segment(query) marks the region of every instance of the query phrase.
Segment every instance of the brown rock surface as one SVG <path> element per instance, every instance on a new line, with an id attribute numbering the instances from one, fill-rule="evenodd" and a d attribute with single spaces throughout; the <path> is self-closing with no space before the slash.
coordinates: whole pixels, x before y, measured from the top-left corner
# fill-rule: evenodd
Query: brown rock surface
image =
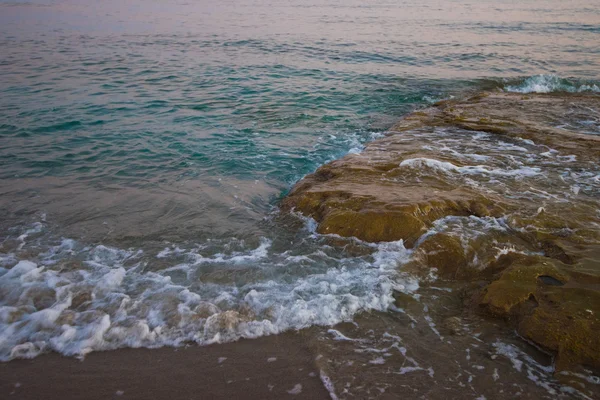
<path id="1" fill-rule="evenodd" d="M 416 247 L 411 263 L 404 267 L 412 272 L 436 269 L 439 278 L 449 280 L 477 280 L 478 284 L 470 285 L 476 309 L 513 323 L 523 337 L 556 354 L 557 372 L 581 363 L 600 372 L 600 135 L 586 133 L 585 124 L 600 114 L 600 96 L 587 94 L 537 94 L 527 95 L 496 92 L 482 94 L 463 100 L 448 100 L 406 116 L 385 137 L 367 144 L 362 153 L 349 155 L 325 165 L 299 182 L 282 203 L 282 210 L 293 210 L 316 219 L 318 233 L 351 236 L 370 242 L 404 240 L 406 247 Z"/>
<path id="2" fill-rule="evenodd" d="M 600 97 L 580 95 L 525 95 L 504 93 L 488 93 L 460 101 L 452 100 L 442 102 L 433 107 L 410 114 L 391 129 L 390 135 L 367 144 L 361 154 L 351 154 L 323 166 L 300 181 L 281 204 L 284 210 L 294 209 L 317 220 L 319 233 L 353 236 L 370 242 L 404 240 L 407 246 L 412 247 L 418 237 L 430 227 L 433 221 L 448 215 L 463 216 L 499 216 L 504 214 L 507 208 L 520 206 L 509 200 L 489 191 L 483 192 L 470 186 L 449 181 L 439 174 L 424 175 L 400 165 L 403 161 L 432 157 L 431 151 L 425 150 L 419 141 L 406 141 L 406 133 L 410 132 L 413 136 L 434 129 L 454 129 L 498 134 L 509 138 L 532 139 L 558 151 L 564 151 L 575 156 L 580 163 L 595 162 L 600 158 L 600 136 L 582 134 L 556 127 L 566 114 L 572 115 L 590 103 L 600 110 Z M 436 162 L 449 162 L 459 169 L 466 162 L 448 153 L 434 152 Z"/>
<path id="3" fill-rule="evenodd" d="M 491 92 L 480 94 L 467 99 L 442 101 L 435 106 L 407 116 L 390 130 L 397 132 L 413 129 L 423 126 L 453 126 L 467 130 L 488 132 L 510 137 L 529 139 L 541 142 L 558 150 L 567 150 L 572 154 L 577 154 L 586 158 L 598 160 L 600 156 L 600 136 L 596 136 L 577 132 L 577 127 L 570 129 L 563 128 L 567 116 L 572 119 L 580 116 L 584 120 L 589 117 L 590 107 L 600 107 L 600 96 L 587 94 L 573 94 L 557 93 L 524 95 L 515 93 Z"/>
<path id="4" fill-rule="evenodd" d="M 557 354 L 556 365 L 557 371 L 568 369 L 577 364 L 583 364 L 596 369 L 600 368 L 600 292 L 572 278 L 565 266 L 558 262 L 548 259 L 531 257 L 521 259 L 503 272 L 500 278 L 487 286 L 480 295 L 479 304 L 492 314 L 514 320 L 519 334 L 544 348 Z"/>
<path id="5" fill-rule="evenodd" d="M 439 276 L 446 279 L 468 279 L 476 273 L 468 267 L 468 261 L 461 243 L 456 237 L 445 234 L 437 234 L 426 238 L 419 246 L 418 249 L 417 257 L 423 259 L 425 266 L 436 268 Z"/>

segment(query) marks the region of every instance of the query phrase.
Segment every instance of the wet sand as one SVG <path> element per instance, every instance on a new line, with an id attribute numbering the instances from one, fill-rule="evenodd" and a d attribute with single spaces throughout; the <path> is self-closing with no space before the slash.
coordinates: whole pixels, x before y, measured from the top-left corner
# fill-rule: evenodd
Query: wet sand
<path id="1" fill-rule="evenodd" d="M 280 335 L 225 344 L 200 347 L 195 345 L 180 348 L 132 349 L 90 353 L 83 361 L 54 354 L 47 354 L 32 360 L 18 360 L 0 364 L 0 398 L 29 399 L 147 399 L 279 399 L 283 398 L 306 399 L 329 399 L 329 394 L 321 382 L 318 369 L 302 332 L 293 332 Z M 301 384 L 301 392 L 294 394 L 294 388 L 298 389 Z"/>

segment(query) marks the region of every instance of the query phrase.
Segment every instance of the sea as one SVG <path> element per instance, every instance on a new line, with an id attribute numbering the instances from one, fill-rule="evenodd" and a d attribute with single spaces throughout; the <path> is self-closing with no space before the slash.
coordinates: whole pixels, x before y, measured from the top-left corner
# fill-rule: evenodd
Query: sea
<path id="1" fill-rule="evenodd" d="M 361 150 L 366 143 L 383 136 L 402 116 L 440 101 L 488 90 L 528 93 L 569 92 L 600 93 L 600 7 L 596 1 L 424 0 L 104 0 L 0 0 L 0 361 L 40 357 L 49 352 L 80 358 L 91 352 L 143 347 L 213 345 L 309 328 L 319 330 L 320 340 L 356 345 L 353 351 L 328 355 L 337 362 L 351 363 L 352 354 L 370 354 L 371 386 L 347 384 L 324 366 L 320 375 L 333 398 L 374 398 L 406 376 L 442 379 L 434 364 L 447 365 L 454 356 L 427 353 L 429 358 L 410 358 L 411 347 L 392 332 L 392 324 L 419 325 L 418 321 L 378 320 L 366 336 L 350 338 L 334 328 L 338 323 L 357 324 L 360 318 L 399 313 L 393 294 L 399 291 L 424 304 L 422 327 L 438 341 L 439 332 L 427 313 L 427 294 L 420 293 L 420 280 L 401 270 L 413 253 L 400 242 L 359 245 L 370 250 L 358 253 L 336 245 L 315 231 L 315 222 L 300 215 L 282 213 L 277 207 L 296 182 L 325 163 Z M 551 366 L 528 353 L 526 344 L 503 337 L 490 342 L 496 359 L 505 359 L 506 375 L 483 363 L 446 384 L 476 399 L 487 385 L 502 383 L 507 396 L 534 387 L 542 397 L 585 395 L 553 381 Z M 394 381 L 376 378 L 390 370 L 385 354 L 399 352 L 413 361 L 396 367 Z M 408 381 L 406 393 L 423 393 L 423 384 Z M 600 135 L 600 116 L 588 124 L 588 133 Z M 471 381 L 484 369 L 490 377 L 478 386 Z M 459 350 L 462 361 L 476 350 L 469 344 Z M 370 346 L 376 331 L 387 351 Z M 358 361 L 350 374 L 361 375 Z"/>

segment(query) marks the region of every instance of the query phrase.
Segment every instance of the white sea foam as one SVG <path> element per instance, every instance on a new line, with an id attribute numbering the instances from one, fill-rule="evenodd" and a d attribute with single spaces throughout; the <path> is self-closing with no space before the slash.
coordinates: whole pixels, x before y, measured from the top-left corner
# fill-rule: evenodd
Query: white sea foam
<path id="1" fill-rule="evenodd" d="M 333 336 L 333 340 L 340 341 L 354 341 L 358 339 L 353 339 L 346 336 L 339 331 L 335 329 L 329 329 L 328 332 L 329 333 Z"/>
<path id="2" fill-rule="evenodd" d="M 18 260 L 12 255 L 4 255 L 0 283 L 0 360 L 5 361 L 15 358 L 30 358 L 49 350 L 72 356 L 82 356 L 92 351 L 129 347 L 157 347 L 167 345 L 176 346 L 190 341 L 202 344 L 231 341 L 241 338 L 254 338 L 315 325 L 331 325 L 352 319 L 355 314 L 363 310 L 386 310 L 394 303 L 393 289 L 411 293 L 418 289 L 417 280 L 398 273 L 398 264 L 408 260 L 410 252 L 405 249 L 402 241 L 374 245 L 375 251 L 371 257 L 345 259 L 332 257 L 312 247 L 306 254 L 272 253 L 270 240 L 262 239 L 255 248 L 210 254 L 174 247 L 158 253 L 161 262 L 185 258 L 187 263 L 168 266 L 158 271 L 146 268 L 152 257 L 139 250 L 119 249 L 101 245 L 91 248 L 66 240 L 42 253 L 37 261 Z M 320 260 L 330 266 L 310 273 L 251 280 L 241 284 L 201 282 L 190 287 L 187 279 L 180 283 L 176 278 L 179 270 L 190 276 L 206 265 L 232 270 L 248 268 L 258 270 L 284 265 Z M 76 256 L 84 261 L 65 269 L 58 260 L 68 256 Z M 240 244 L 220 248 L 240 248 Z"/>
<path id="3" fill-rule="evenodd" d="M 338 400 L 338 396 L 335 393 L 335 388 L 330 378 L 321 370 L 320 373 L 320 377 L 321 381 L 326 389 L 329 393 L 331 400 Z"/>
<path id="4" fill-rule="evenodd" d="M 302 391 L 302 384 L 296 384 L 293 388 L 287 391 L 288 394 L 295 395 L 300 394 Z"/>
<path id="5" fill-rule="evenodd" d="M 509 92 L 528 93 L 539 93 L 562 92 L 600 92 L 600 87 L 594 83 L 576 83 L 559 77 L 555 75 L 546 75 L 542 74 L 529 77 L 519 84 L 506 86 L 505 90 Z"/>
<path id="6" fill-rule="evenodd" d="M 452 163 L 434 159 L 419 157 L 421 158 L 416 158 L 403 160 L 400 164 L 400 167 L 405 167 L 417 169 L 429 168 L 440 172 L 447 173 L 455 172 L 463 174 L 468 174 L 472 175 L 479 174 L 492 175 L 508 177 L 528 177 L 540 174 L 540 168 L 534 167 L 529 167 L 525 166 L 520 168 L 509 170 L 493 168 L 491 169 L 484 165 L 468 166 L 458 166 Z"/>
<path id="7" fill-rule="evenodd" d="M 545 366 L 535 360 L 530 356 L 518 348 L 514 345 L 505 343 L 499 340 L 492 344 L 496 351 L 496 354 L 507 357 L 511 362 L 513 366 L 517 371 L 522 372 L 524 368 L 528 378 L 538 386 L 543 387 L 550 395 L 556 395 L 556 391 L 554 382 L 552 382 L 552 375 L 554 371 L 553 365 Z"/>

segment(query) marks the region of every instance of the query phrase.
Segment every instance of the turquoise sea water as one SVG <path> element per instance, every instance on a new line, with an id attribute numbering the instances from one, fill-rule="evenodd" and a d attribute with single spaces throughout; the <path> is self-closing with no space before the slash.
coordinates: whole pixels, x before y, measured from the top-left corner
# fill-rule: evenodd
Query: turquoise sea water
<path id="1" fill-rule="evenodd" d="M 2 136 L 1 179 L 53 177 L 80 181 L 100 188 L 109 185 L 144 188 L 190 180 L 207 181 L 230 177 L 246 182 L 259 179 L 270 191 L 262 203 L 267 203 L 288 189 L 290 185 L 325 161 L 338 156 L 385 129 L 412 108 L 471 89 L 498 87 L 538 73 L 585 80 L 598 80 L 600 53 L 598 47 L 600 12 L 588 2 L 539 2 L 516 5 L 509 2 L 322 2 L 297 4 L 289 1 L 271 3 L 258 1 L 185 3 L 165 2 L 109 2 L 99 6 L 87 2 L 1 2 L 0 132 Z"/>
<path id="2" fill-rule="evenodd" d="M 0 358 L 31 357 L 49 349 L 72 355 L 100 349 L 218 341 L 276 333 L 282 330 L 349 320 L 360 310 L 387 310 L 393 288 L 413 291 L 416 283 L 395 277 L 395 261 L 410 256 L 400 243 L 377 247 L 375 256 L 354 257 L 325 245 L 303 222 L 280 221 L 276 204 L 296 181 L 326 162 L 361 149 L 362 144 L 379 136 L 405 113 L 438 100 L 494 88 L 517 91 L 600 91 L 600 8 L 592 1 L 374 1 L 167 1 L 89 1 L 0 1 L 0 198 L 3 313 L 27 306 L 19 327 L 4 316 Z M 46 330 L 32 322 L 43 309 L 64 312 L 66 301 L 87 290 L 95 293 L 67 330 L 50 318 Z M 216 332 L 206 319 L 188 319 L 186 312 L 212 316 L 251 306 L 257 317 L 228 332 Z M 7 272 L 21 261 L 21 275 L 43 267 L 29 286 Z M 31 302 L 15 294 L 31 289 Z M 130 304 L 146 301 L 150 311 Z M 277 311 L 264 311 L 279 304 L 288 309 Z"/>
<path id="3" fill-rule="evenodd" d="M 164 2 L 104 2 L 100 7 L 92 2 L 2 2 L 0 21 L 0 133 L 3 142 L 0 151 L 0 177 L 10 193 L 8 213 L 31 212 L 40 205 L 27 206 L 28 191 L 52 196 L 58 215 L 71 207 L 110 196 L 109 209 L 131 214 L 138 202 L 141 209 L 172 213 L 168 221 L 161 221 L 161 229 L 198 229 L 208 236 L 233 230 L 235 235 L 248 229 L 248 220 L 259 220 L 297 180 L 327 161 L 340 156 L 386 129 L 406 111 L 470 90 L 518 85 L 526 77 L 541 74 L 567 79 L 566 85 L 594 84 L 600 68 L 598 10 L 585 0 L 567 4 L 555 1 L 517 5 L 507 2 L 325 2 L 307 3 L 255 1 L 186 3 Z M 161 215 L 148 214 L 135 223 L 142 224 Z M 196 203 L 194 216 L 183 210 Z M 548 82 L 549 89 L 561 89 L 555 82 Z M 113 197 L 122 192 L 124 204 Z M 176 203 L 165 207 L 169 197 Z M 97 200 L 99 207 L 109 201 Z"/>

